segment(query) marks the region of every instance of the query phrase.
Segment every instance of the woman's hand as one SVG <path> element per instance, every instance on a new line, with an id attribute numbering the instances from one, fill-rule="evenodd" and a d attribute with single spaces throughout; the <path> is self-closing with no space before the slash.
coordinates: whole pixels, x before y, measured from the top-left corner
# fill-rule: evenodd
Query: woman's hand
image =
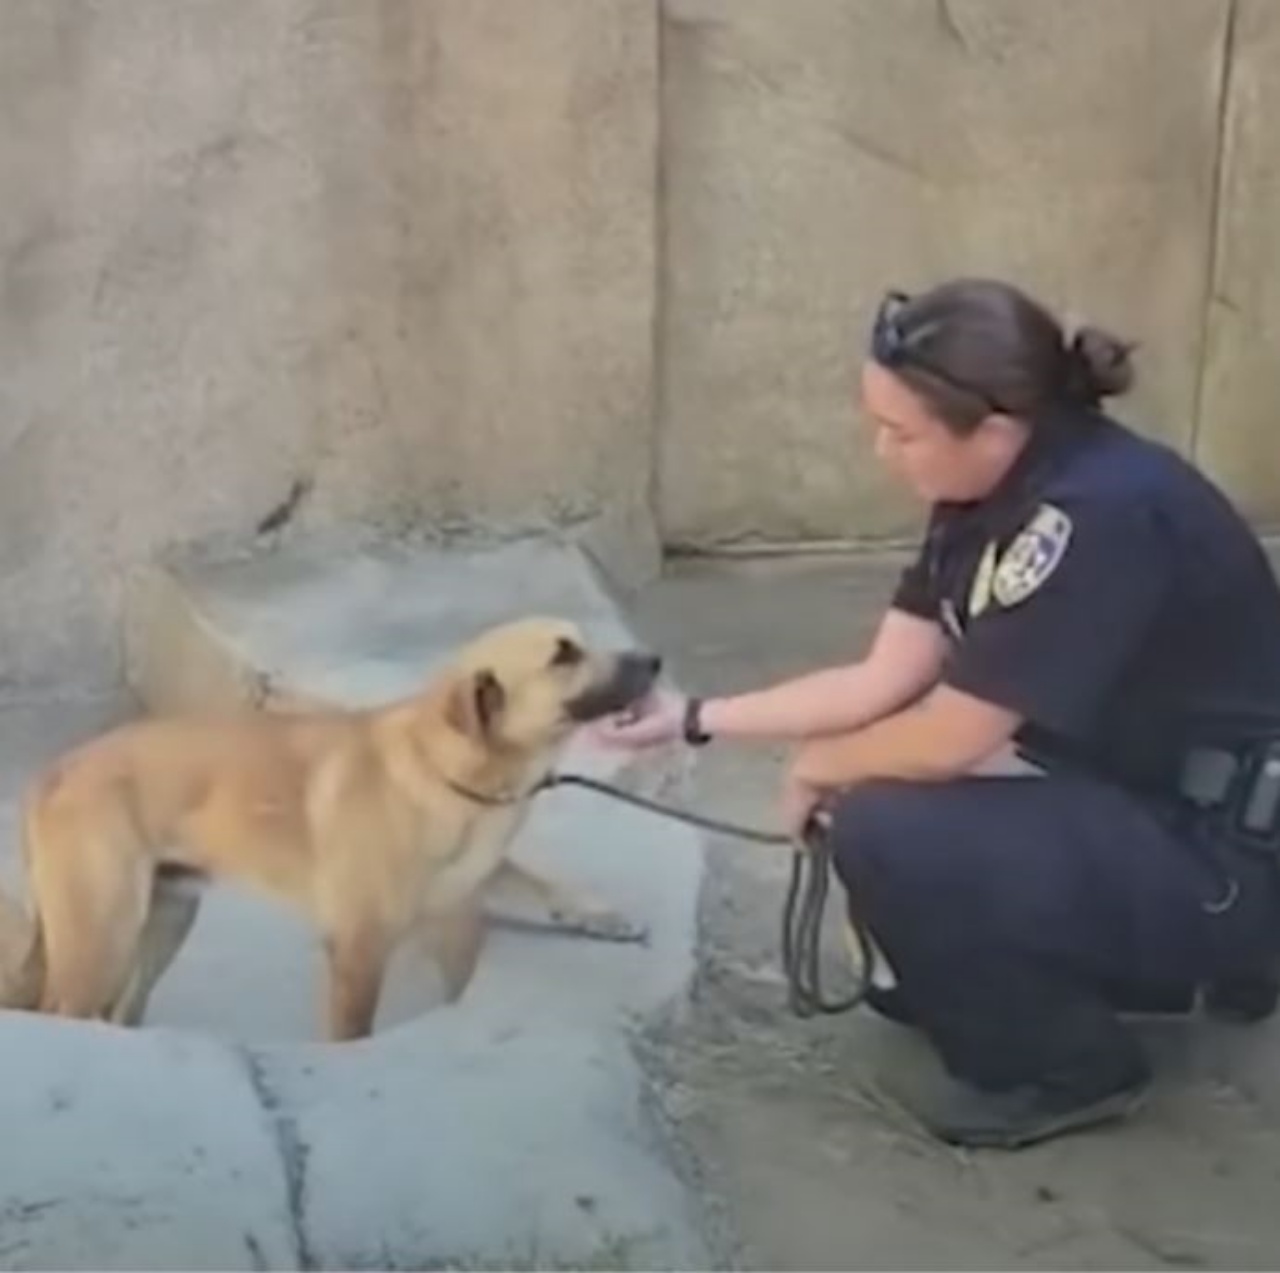
<path id="1" fill-rule="evenodd" d="M 637 750 L 673 743 L 683 737 L 683 721 L 686 703 L 685 697 L 670 691 L 657 691 L 633 711 L 605 718 L 589 727 L 589 735 L 600 745 L 622 749 Z"/>
<path id="2" fill-rule="evenodd" d="M 783 831 L 798 843 L 803 843 L 806 832 L 814 818 L 824 816 L 820 808 L 828 792 L 807 782 L 798 775 L 793 764 L 784 776 L 780 800 Z"/>

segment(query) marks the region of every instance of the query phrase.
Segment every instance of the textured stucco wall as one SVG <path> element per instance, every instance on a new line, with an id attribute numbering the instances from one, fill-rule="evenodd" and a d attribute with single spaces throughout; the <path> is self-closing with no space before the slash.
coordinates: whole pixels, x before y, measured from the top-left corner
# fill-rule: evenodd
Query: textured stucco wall
<path id="1" fill-rule="evenodd" d="M 689 541 L 889 536 L 914 528 L 917 514 L 886 486 L 861 435 L 850 393 L 870 312 L 887 286 L 920 286 L 947 274 L 993 271 L 1025 283 L 1049 299 L 1142 341 L 1142 389 L 1124 408 L 1136 423 L 1185 443 L 1192 430 L 1205 304 L 1227 0 L 1120 0 L 1097 3 L 1000 0 L 666 0 L 663 36 L 666 257 L 662 289 L 661 521 L 668 538 Z"/>
<path id="2" fill-rule="evenodd" d="M 520 525 L 548 518 L 582 524 L 604 514 L 604 536 L 631 540 L 643 534 L 651 421 L 657 13 L 650 0 L 181 0 L 5 0 L 0 56 L 0 679 L 114 673 L 120 586 L 125 568 L 178 545 L 252 542 L 256 525 L 300 482 L 309 485 L 290 530 L 359 522 Z"/>
<path id="3" fill-rule="evenodd" d="M 1195 452 L 1199 464 L 1220 481 L 1255 520 L 1271 527 L 1280 521 L 1280 5 L 1271 0 L 1237 0 L 1225 116 L 1221 195 L 1215 243 L 1206 357 Z"/>
<path id="4" fill-rule="evenodd" d="M 254 545 L 260 521 L 301 488 L 286 535 L 339 527 L 576 526 L 612 561 L 640 573 L 653 562 L 655 524 L 669 544 L 895 537 L 915 530 L 919 513 L 885 483 L 858 429 L 851 384 L 869 315 L 883 289 L 974 270 L 1010 274 L 1064 307 L 1140 340 L 1142 383 L 1125 416 L 1189 449 L 1264 523 L 1280 520 L 1280 449 L 1270 439 L 1280 394 L 1280 160 L 1272 122 L 1280 111 L 1280 2 L 1269 0 L 311 0 L 4 0 L 0 85 L 0 681 L 112 679 L 118 665 L 120 588 L 129 568 L 186 545 Z"/>

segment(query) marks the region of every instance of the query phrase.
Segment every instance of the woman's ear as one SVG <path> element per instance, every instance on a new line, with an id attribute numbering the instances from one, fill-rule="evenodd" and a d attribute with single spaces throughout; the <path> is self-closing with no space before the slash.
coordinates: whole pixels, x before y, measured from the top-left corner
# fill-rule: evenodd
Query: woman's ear
<path id="1" fill-rule="evenodd" d="M 978 438 L 987 450 L 1003 455 L 1019 450 L 1028 438 L 1028 427 L 1022 419 L 1013 415 L 992 412 L 985 417 L 971 436 Z"/>

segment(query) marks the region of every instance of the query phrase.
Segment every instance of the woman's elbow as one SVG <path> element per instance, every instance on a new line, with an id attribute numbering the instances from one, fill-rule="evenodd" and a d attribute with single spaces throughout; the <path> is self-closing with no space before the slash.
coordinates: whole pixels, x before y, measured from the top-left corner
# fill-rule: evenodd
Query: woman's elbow
<path id="1" fill-rule="evenodd" d="M 924 781 L 944 781 L 962 777 L 984 768 L 1007 751 L 1020 722 L 1017 715 L 1003 708 L 941 688 L 931 696 L 924 709 L 927 720 L 925 731 L 928 742 L 919 755 L 918 778 Z"/>

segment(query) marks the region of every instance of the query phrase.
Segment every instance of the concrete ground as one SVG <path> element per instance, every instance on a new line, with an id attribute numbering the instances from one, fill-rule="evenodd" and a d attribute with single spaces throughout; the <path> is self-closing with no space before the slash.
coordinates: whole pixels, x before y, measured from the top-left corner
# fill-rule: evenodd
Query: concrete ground
<path id="1" fill-rule="evenodd" d="M 0 1268 L 175 1268 L 696 1267 L 720 1260 L 705 1240 L 698 1207 L 649 1114 L 645 1077 L 630 1043 L 633 1030 L 682 996 L 690 975 L 702 853 L 696 833 L 578 792 L 551 792 L 538 800 L 516 844 L 516 855 L 594 893 L 645 931 L 644 941 L 596 941 L 520 922 L 495 924 L 466 995 L 445 1006 L 431 963 L 411 948 L 391 968 L 373 1039 L 342 1046 L 321 1044 L 322 962 L 316 933 L 284 905 L 229 886 L 211 890 L 189 940 L 153 997 L 145 1029 L 134 1031 L 0 1011 L 0 1049 L 7 1079 L 0 1087 Z M 303 694 L 352 703 L 383 701 L 417 689 L 466 635 L 511 616 L 537 610 L 574 616 L 594 643 L 619 648 L 635 638 L 581 555 L 532 541 L 489 551 L 436 551 L 425 545 L 317 546 L 243 562 L 191 565 L 149 592 L 132 644 L 137 684 L 178 701 L 225 707 L 230 696 Z M 131 703 L 111 700 L 0 709 L 0 877 L 18 894 L 17 792 L 54 753 L 131 711 Z M 565 766 L 650 792 L 679 779 L 679 758 L 637 764 L 574 746 Z"/>
<path id="2" fill-rule="evenodd" d="M 899 1096 L 929 1078 L 933 1061 L 914 1036 L 865 1014 L 801 1022 L 786 1011 L 776 938 L 789 855 L 714 838 L 701 853 L 679 827 L 567 793 L 543 811 L 529 843 L 640 914 L 653 930 L 648 948 L 598 946 L 520 930 L 501 931 L 465 1005 L 415 1018 L 429 996 L 419 971 L 407 970 L 373 1041 L 338 1051 L 316 1043 L 314 950 L 279 911 L 228 893 L 212 903 L 156 1000 L 151 1031 L 129 1032 L 0 1013 L 7 1081 L 0 1085 L 0 1268 L 726 1267 L 794 1269 L 1274 1267 L 1280 1248 L 1279 1024 L 1248 1030 L 1168 1023 L 1143 1027 L 1162 1071 L 1156 1098 L 1136 1122 L 1008 1156 L 963 1154 L 934 1144 L 914 1125 Z M 152 618 L 154 691 L 337 692 L 360 700 L 409 683 L 434 659 L 461 598 L 488 597 L 520 610 L 533 596 L 576 609 L 599 633 L 622 638 L 620 618 L 573 565 L 516 551 L 494 584 L 481 566 L 358 557 L 319 574 L 306 559 L 185 578 L 167 624 Z M 871 559 L 753 566 L 679 565 L 639 597 L 626 624 L 670 657 L 680 683 L 709 693 L 756 685 L 860 652 L 898 565 Z M 0 710 L 0 833 L 11 846 L 16 788 L 46 757 L 132 709 L 117 699 Z M 687 798 L 701 810 L 770 826 L 780 753 L 770 747 L 712 748 L 699 755 Z"/>
<path id="3" fill-rule="evenodd" d="M 1147 1022 L 1141 1028 L 1160 1066 L 1159 1088 L 1145 1112 L 1132 1123 L 1005 1156 L 952 1151 L 920 1133 L 896 1095 L 928 1078 L 933 1061 L 913 1035 L 862 1012 L 814 1022 L 790 1016 L 778 975 L 777 928 L 787 869 L 786 854 L 720 839 L 710 845 L 702 903 L 700 972 L 687 1018 L 654 1040 L 650 1059 L 669 1117 L 702 1170 L 704 1197 L 714 1199 L 739 1237 L 743 1266 L 775 1269 L 1053 1268 L 1273 1268 L 1280 1257 L 1280 1211 L 1274 1205 L 1280 1164 L 1280 1022 L 1243 1030 L 1202 1023 Z M 642 634 L 672 657 L 683 684 L 711 693 L 749 687 L 858 653 L 894 580 L 896 561 L 828 562 L 677 566 L 640 598 L 634 621 Z M 699 809 L 744 821 L 770 822 L 779 754 L 765 747 L 717 748 L 702 752 L 695 779 Z"/>

